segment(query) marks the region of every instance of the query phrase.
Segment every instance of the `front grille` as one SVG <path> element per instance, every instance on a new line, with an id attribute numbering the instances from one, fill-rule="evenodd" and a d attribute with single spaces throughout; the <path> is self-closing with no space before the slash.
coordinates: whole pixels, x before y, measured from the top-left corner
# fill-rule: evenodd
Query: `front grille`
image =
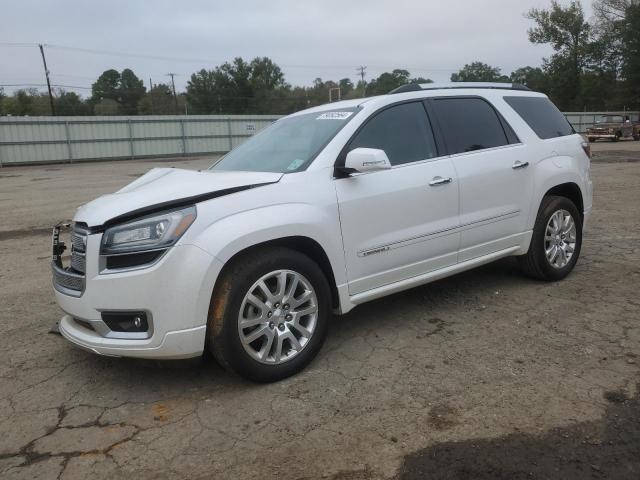
<path id="1" fill-rule="evenodd" d="M 73 249 L 71 257 L 71 268 L 77 272 L 86 273 L 86 258 L 84 253 L 77 252 L 77 251 Z"/>
<path id="2" fill-rule="evenodd" d="M 52 264 L 54 288 L 63 293 L 76 296 L 80 296 L 84 290 L 85 286 L 87 231 L 74 224 L 69 236 L 65 238 L 69 240 L 68 244 L 71 251 L 69 266 L 63 266 L 61 252 L 56 252 L 56 241 L 66 244 L 62 229 L 68 229 L 68 224 L 56 226 L 57 234 L 54 234 L 54 260 Z"/>
<path id="3" fill-rule="evenodd" d="M 86 249 L 86 234 L 73 230 L 71 234 L 71 243 L 74 251 L 85 253 Z"/>
<path id="4" fill-rule="evenodd" d="M 63 269 L 52 263 L 53 277 L 54 285 L 64 289 L 76 291 L 79 293 L 84 290 L 85 280 L 83 275 L 73 272 L 68 269 Z"/>

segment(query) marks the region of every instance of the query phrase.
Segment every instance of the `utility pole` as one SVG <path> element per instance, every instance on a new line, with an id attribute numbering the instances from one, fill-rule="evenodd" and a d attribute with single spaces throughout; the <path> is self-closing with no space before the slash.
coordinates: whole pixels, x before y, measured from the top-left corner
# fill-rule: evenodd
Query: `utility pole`
<path id="1" fill-rule="evenodd" d="M 363 90 L 362 95 L 364 98 L 365 94 L 365 86 L 366 86 L 364 78 L 365 78 L 365 72 L 367 68 L 366 66 L 361 66 L 356 69 L 356 70 L 359 74 L 361 78 L 361 82 Z"/>
<path id="2" fill-rule="evenodd" d="M 47 67 L 45 55 L 43 45 L 39 43 L 39 47 L 41 54 L 43 62 L 46 79 L 48 90 L 49 99 L 51 112 L 52 116 L 56 116 L 55 110 L 51 87 L 49 75 L 49 71 Z"/>
<path id="3" fill-rule="evenodd" d="M 166 75 L 171 77 L 172 89 L 174 99 L 175 109 L 176 114 L 178 110 L 177 94 L 176 96 L 176 94 L 174 78 L 177 74 L 175 73 L 171 73 L 171 72 Z"/>

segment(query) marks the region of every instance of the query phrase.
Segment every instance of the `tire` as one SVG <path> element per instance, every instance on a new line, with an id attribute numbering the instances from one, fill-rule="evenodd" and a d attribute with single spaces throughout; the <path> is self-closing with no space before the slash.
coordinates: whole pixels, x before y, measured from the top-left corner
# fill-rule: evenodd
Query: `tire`
<path id="1" fill-rule="evenodd" d="M 547 281 L 557 281 L 566 277 L 573 269 L 579 257 L 582 241 L 582 219 L 580 213 L 574 203 L 566 197 L 556 196 L 546 196 L 542 201 L 536 220 L 528 253 L 517 258 L 524 274 L 537 279 Z M 546 239 L 547 228 L 553 229 L 555 222 L 552 222 L 552 217 L 560 212 L 566 220 L 565 214 L 570 216 L 575 227 L 572 233 L 559 231 L 557 235 L 552 234 Z M 556 247 L 559 252 L 554 265 L 547 256 L 548 249 L 551 256 L 555 251 L 549 250 L 561 240 L 565 247 Z M 570 252 L 570 258 L 564 258 L 566 264 L 562 264 L 562 251 Z"/>
<path id="2" fill-rule="evenodd" d="M 588 142 L 590 143 L 594 143 L 596 139 L 593 137 L 588 137 Z"/>
<path id="3" fill-rule="evenodd" d="M 613 142 L 617 142 L 619 141 L 621 137 L 621 133 L 619 132 L 618 131 L 615 135 L 615 136 L 612 140 Z"/>
<path id="4" fill-rule="evenodd" d="M 224 269 L 213 293 L 207 327 L 207 348 L 224 368 L 253 381 L 266 383 L 281 380 L 294 374 L 305 368 L 318 353 L 325 339 L 331 314 L 331 293 L 327 280 L 319 266 L 306 255 L 288 248 L 274 247 L 251 252 L 243 256 Z M 279 285 L 284 285 L 284 295 L 278 292 Z M 270 298 L 264 289 L 269 288 Z M 295 291 L 289 291 L 295 283 Z M 295 303 L 300 301 L 304 302 L 294 307 Z M 241 328 L 241 320 L 247 323 Z"/>

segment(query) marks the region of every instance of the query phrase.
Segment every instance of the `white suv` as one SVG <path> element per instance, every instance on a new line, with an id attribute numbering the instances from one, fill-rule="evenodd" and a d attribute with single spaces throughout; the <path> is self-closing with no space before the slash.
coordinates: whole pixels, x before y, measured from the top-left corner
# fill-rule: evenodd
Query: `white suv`
<path id="1" fill-rule="evenodd" d="M 72 223 L 54 228 L 53 282 L 58 302 L 65 313 L 59 331 L 73 343 L 102 355 L 156 358 L 187 358 L 211 351 L 223 365 L 244 376 L 257 381 L 273 381 L 295 373 L 307 365 L 322 347 L 331 313 L 345 313 L 359 304 L 438 279 L 507 256 L 516 256 L 527 274 L 542 280 L 559 281 L 573 269 L 580 253 L 582 230 L 593 204 L 588 146 L 546 96 L 512 84 L 429 84 L 404 86 L 388 95 L 340 102 L 299 112 L 274 123 L 203 171 L 156 168 L 114 194 L 105 195 L 79 208 Z M 65 226 L 70 227 L 71 260 L 61 256 L 66 247 L 59 237 Z"/>

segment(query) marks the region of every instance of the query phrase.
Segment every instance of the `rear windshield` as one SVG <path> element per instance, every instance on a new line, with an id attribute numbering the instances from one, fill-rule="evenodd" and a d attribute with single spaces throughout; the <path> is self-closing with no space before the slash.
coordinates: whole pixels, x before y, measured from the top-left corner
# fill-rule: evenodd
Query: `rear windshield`
<path id="1" fill-rule="evenodd" d="M 523 119 L 541 139 L 547 139 L 571 135 L 575 133 L 573 128 L 566 118 L 549 99 L 542 97 L 507 96 L 503 98 Z"/>

